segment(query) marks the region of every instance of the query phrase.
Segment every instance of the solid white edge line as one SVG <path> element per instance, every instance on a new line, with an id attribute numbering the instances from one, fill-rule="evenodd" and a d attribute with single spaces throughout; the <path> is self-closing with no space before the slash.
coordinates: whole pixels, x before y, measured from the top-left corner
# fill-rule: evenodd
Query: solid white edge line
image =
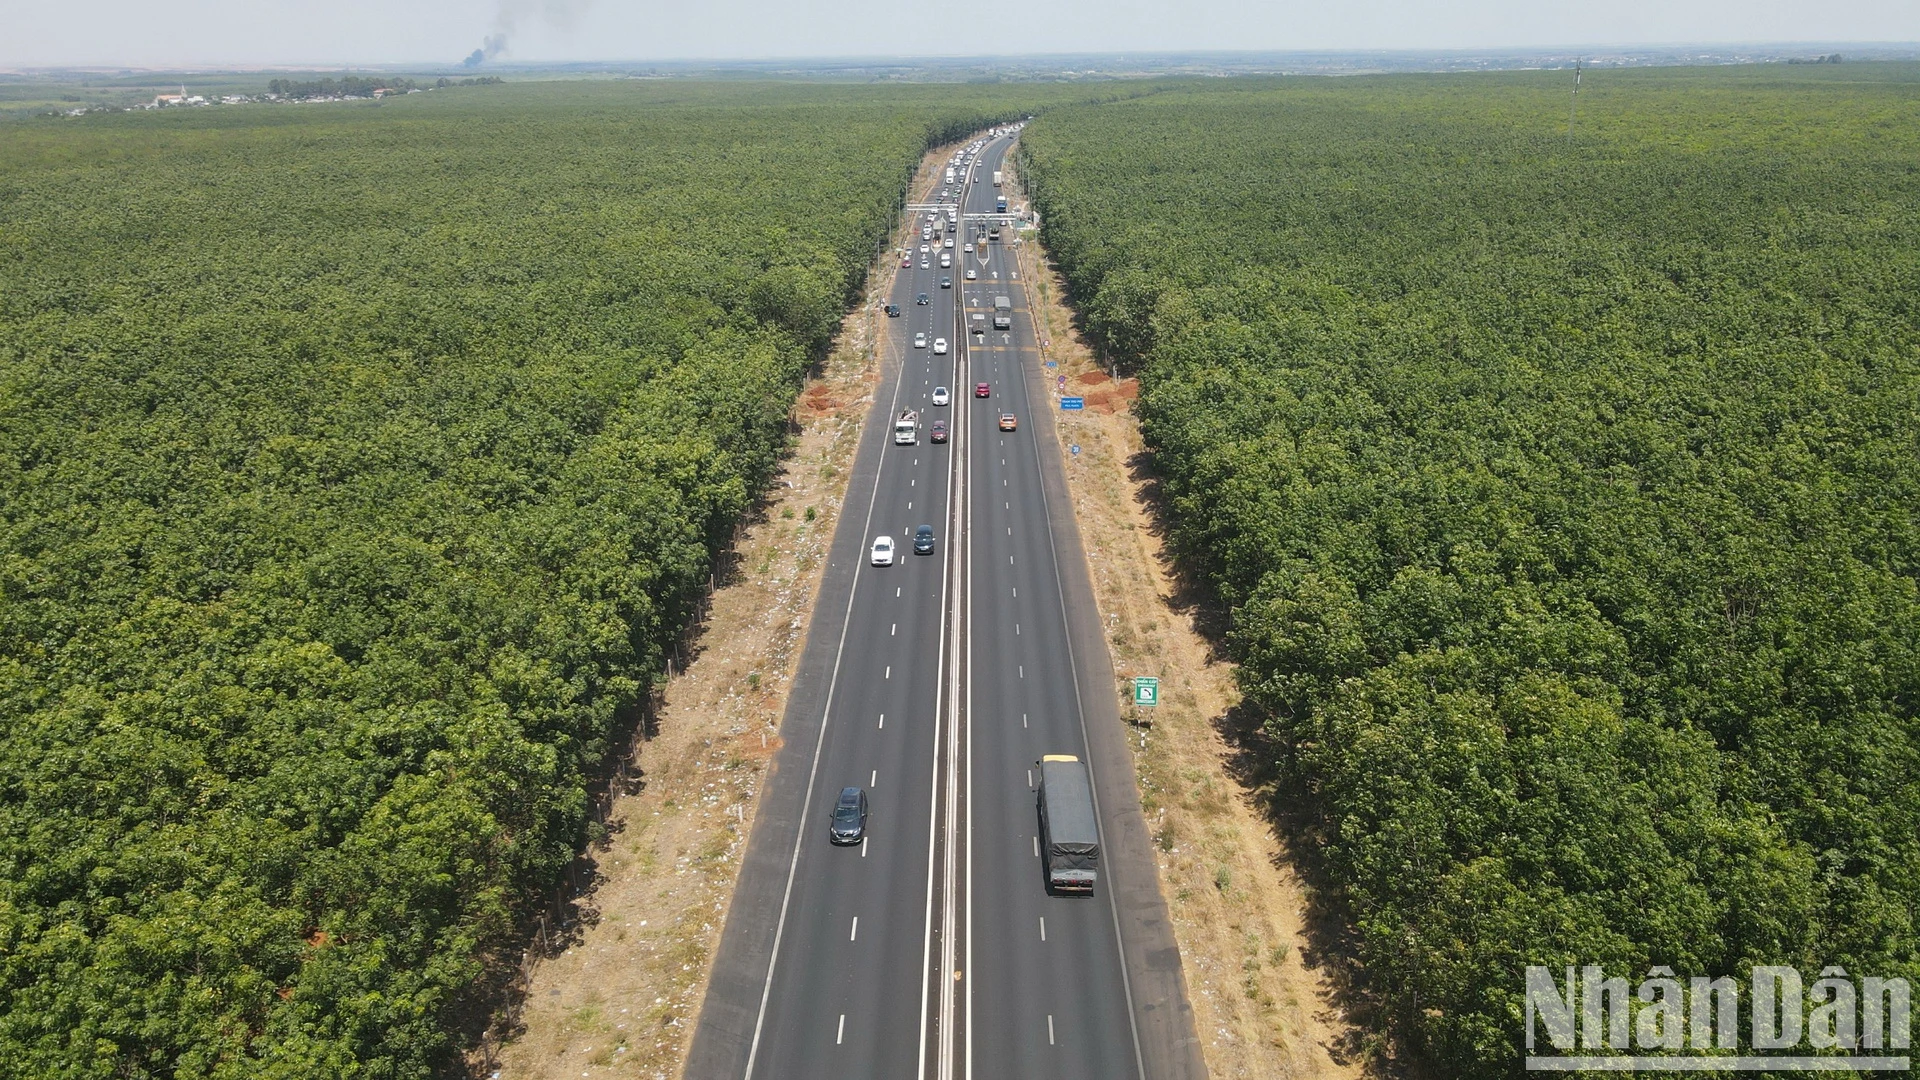
<path id="1" fill-rule="evenodd" d="M 1049 500 L 1036 444 L 1034 459 L 1038 486 L 1040 490 L 1062 619 L 1063 635 L 1067 650 L 1070 674 L 1090 779 L 1093 773 L 1093 763 L 1086 732 L 1087 728 L 1077 669 L 1077 658 L 1073 649 L 1071 623 L 1064 596 L 1064 580 L 1061 574 Z M 1114 927 L 1130 1032 L 1139 1080 L 1146 1080 L 1146 1076 L 1124 944 L 1114 891 L 1110 884 L 1105 890 Z M 1090 792 L 1096 813 L 1096 821 L 1102 820 L 1096 784 L 1090 784 Z M 1050 1042 L 1053 1018 L 1049 1015 Z M 1028 385 L 1023 377 L 1021 383 L 1024 392 Z M 1032 306 L 1028 305 L 1031 323 Z M 1057 425 L 1054 437 L 1059 438 Z"/>
<path id="2" fill-rule="evenodd" d="M 863 560 L 856 558 L 841 634 L 837 644 L 834 663 L 812 759 L 798 827 L 761 999 L 743 1078 L 751 1080 L 764 1027 L 771 989 L 783 936 L 799 859 L 803 848 L 807 822 L 811 817 L 811 803 L 842 660 L 855 602 L 857 598 Z M 883 441 L 865 518 L 855 551 L 863 550 L 867 544 L 887 456 Z M 902 378 L 896 378 L 893 396 L 889 404 L 889 416 L 898 403 Z"/>

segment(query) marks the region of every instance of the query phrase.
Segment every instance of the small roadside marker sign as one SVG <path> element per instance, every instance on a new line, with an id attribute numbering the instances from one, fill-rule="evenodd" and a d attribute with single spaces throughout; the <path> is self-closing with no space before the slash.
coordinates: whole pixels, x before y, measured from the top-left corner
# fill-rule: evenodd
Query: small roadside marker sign
<path id="1" fill-rule="evenodd" d="M 1159 694 L 1159 681 L 1157 677 L 1135 677 L 1133 681 L 1134 705 L 1142 707 L 1151 707 L 1157 705 Z"/>
<path id="2" fill-rule="evenodd" d="M 1075 396 L 1061 398 L 1060 407 L 1063 410 L 1084 410 L 1084 401 L 1083 397 Z"/>

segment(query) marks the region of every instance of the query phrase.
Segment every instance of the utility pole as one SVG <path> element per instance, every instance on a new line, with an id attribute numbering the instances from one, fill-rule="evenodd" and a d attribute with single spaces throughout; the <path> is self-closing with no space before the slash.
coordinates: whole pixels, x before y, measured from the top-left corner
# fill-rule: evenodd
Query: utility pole
<path id="1" fill-rule="evenodd" d="M 1574 84 L 1570 108 L 1568 130 L 1568 142 L 1572 140 L 1574 129 L 1575 116 L 1577 112 L 1577 96 L 1580 85 L 1582 69 L 1582 58 L 1576 58 L 1576 76 Z"/>

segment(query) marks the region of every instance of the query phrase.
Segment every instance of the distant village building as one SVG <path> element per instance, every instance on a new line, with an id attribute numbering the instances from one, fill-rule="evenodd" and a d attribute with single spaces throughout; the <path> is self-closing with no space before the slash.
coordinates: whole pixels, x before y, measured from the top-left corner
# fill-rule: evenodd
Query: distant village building
<path id="1" fill-rule="evenodd" d="M 200 95 L 188 95 L 183 85 L 178 94 L 158 94 L 153 100 L 151 107 L 156 108 L 175 106 L 188 106 L 208 104 L 207 98 Z"/>

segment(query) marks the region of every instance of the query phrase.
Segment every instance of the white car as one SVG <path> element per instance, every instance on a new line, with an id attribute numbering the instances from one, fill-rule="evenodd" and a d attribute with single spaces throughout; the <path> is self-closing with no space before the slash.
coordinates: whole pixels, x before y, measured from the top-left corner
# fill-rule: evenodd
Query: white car
<path id="1" fill-rule="evenodd" d="M 967 253 L 971 253 L 975 251 L 975 246 L 973 242 L 969 242 L 964 245 L 964 251 Z"/>
<path id="2" fill-rule="evenodd" d="M 924 333 L 916 333 L 914 339 L 914 348 L 925 348 L 927 345 L 927 335 Z"/>
<path id="3" fill-rule="evenodd" d="M 977 280 L 977 274 L 976 270 L 970 268 L 965 271 L 965 280 Z"/>
<path id="4" fill-rule="evenodd" d="M 945 386 L 935 388 L 932 395 L 932 403 L 936 406 L 945 406 L 949 404 L 950 398 L 949 391 Z"/>
<path id="5" fill-rule="evenodd" d="M 930 253 L 930 244 L 923 243 L 919 248 L 920 253 L 925 254 Z"/>
<path id="6" fill-rule="evenodd" d="M 945 338 L 936 338 L 933 345 L 933 352 L 937 355 L 943 355 L 947 353 L 948 349 L 948 345 Z"/>
<path id="7" fill-rule="evenodd" d="M 873 542 L 871 550 L 871 563 L 875 566 L 893 566 L 895 549 L 893 539 L 887 535 L 883 535 L 876 538 Z"/>
<path id="8" fill-rule="evenodd" d="M 944 245 L 945 248 L 950 249 L 955 246 L 953 238 L 950 236 L 945 238 Z"/>

